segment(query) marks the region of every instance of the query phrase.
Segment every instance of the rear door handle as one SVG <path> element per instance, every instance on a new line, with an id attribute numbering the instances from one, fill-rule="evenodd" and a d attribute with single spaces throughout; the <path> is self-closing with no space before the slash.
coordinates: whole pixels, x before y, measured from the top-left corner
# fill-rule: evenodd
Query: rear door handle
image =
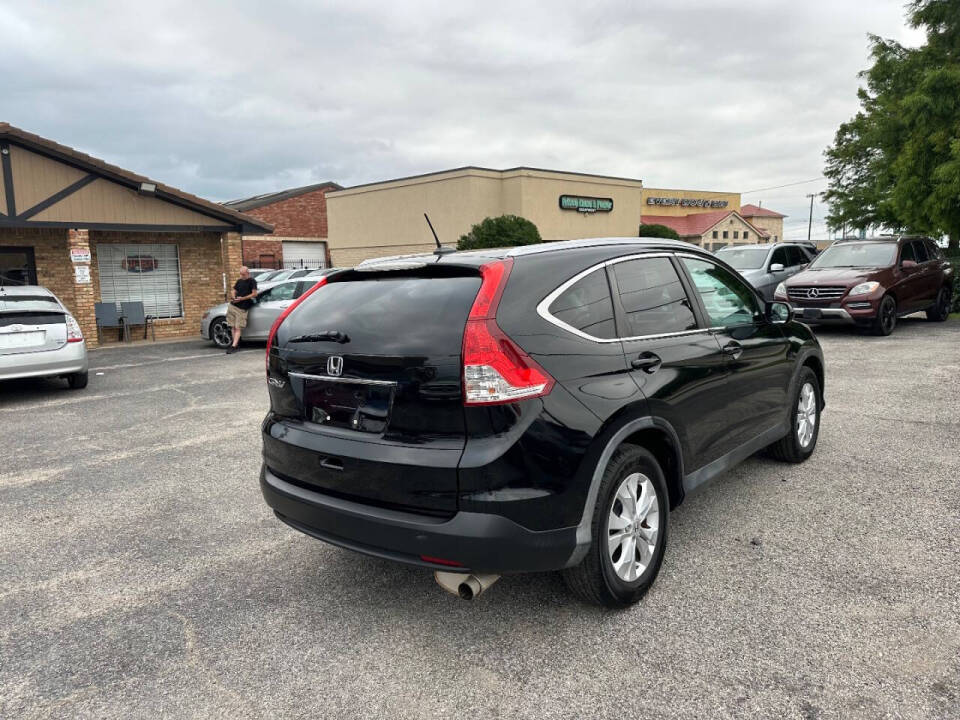
<path id="1" fill-rule="evenodd" d="M 743 350 L 741 345 L 735 341 L 731 341 L 722 348 L 722 352 L 733 359 L 737 359 L 741 355 Z"/>
<path id="2" fill-rule="evenodd" d="M 661 358 L 655 354 L 650 352 L 646 352 L 631 361 L 631 365 L 634 369 L 638 369 L 648 373 L 654 373 L 661 366 L 662 362 Z"/>

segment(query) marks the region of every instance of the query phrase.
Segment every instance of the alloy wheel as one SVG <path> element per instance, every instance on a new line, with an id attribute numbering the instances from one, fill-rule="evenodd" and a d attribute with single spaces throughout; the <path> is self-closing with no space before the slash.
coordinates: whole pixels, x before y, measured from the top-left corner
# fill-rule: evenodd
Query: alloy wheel
<path id="1" fill-rule="evenodd" d="M 797 438 L 802 448 L 807 448 L 812 440 L 817 422 L 817 403 L 816 394 L 812 384 L 808 382 L 803 385 L 800 392 L 797 409 L 796 426 Z"/>
<path id="2" fill-rule="evenodd" d="M 885 333 L 888 334 L 893 331 L 896 320 L 896 310 L 894 301 L 888 297 L 883 300 L 880 310 L 882 327 Z"/>
<path id="3" fill-rule="evenodd" d="M 628 475 L 620 484 L 614 496 L 608 519 L 608 554 L 618 578 L 628 582 L 636 581 L 652 561 L 657 542 L 660 525 L 659 521 L 660 505 L 655 488 L 649 477 L 639 472 Z"/>
<path id="4" fill-rule="evenodd" d="M 212 337 L 215 344 L 219 347 L 225 347 L 232 344 L 232 332 L 225 322 L 219 321 L 214 323 L 212 330 Z"/>

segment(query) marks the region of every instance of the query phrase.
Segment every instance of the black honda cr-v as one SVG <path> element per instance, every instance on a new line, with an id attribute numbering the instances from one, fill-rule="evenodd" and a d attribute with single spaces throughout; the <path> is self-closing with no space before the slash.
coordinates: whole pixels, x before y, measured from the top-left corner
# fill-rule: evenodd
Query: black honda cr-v
<path id="1" fill-rule="evenodd" d="M 559 242 L 521 248 L 396 258 L 367 263 L 323 280 L 277 321 L 266 351 L 271 408 L 263 424 L 264 459 L 261 480 L 263 494 L 280 519 L 304 533 L 356 551 L 466 576 L 562 569 L 570 587 L 584 598 L 611 606 L 634 603 L 655 581 L 666 545 L 669 512 L 697 487 L 763 448 L 782 461 L 802 462 L 815 450 L 823 402 L 824 368 L 820 345 L 806 326 L 793 321 L 787 303 L 765 303 L 748 284 L 718 258 L 682 242 L 632 238 Z"/>

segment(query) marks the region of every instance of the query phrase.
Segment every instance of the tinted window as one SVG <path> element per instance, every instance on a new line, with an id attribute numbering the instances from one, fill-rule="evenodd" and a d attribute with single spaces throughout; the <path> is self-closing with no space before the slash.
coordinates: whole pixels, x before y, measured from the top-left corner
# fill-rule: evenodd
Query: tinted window
<path id="1" fill-rule="evenodd" d="M 305 299 L 283 324 L 284 338 L 324 331 L 339 331 L 349 336 L 349 353 L 380 356 L 401 355 L 447 354 L 459 356 L 466 319 L 480 286 L 480 277 L 412 277 L 393 272 L 386 277 L 329 283 Z"/>
<path id="2" fill-rule="evenodd" d="M 712 326 L 717 327 L 725 327 L 742 324 L 752 323 L 758 312 L 756 300 L 752 291 L 728 271 L 721 267 L 707 261 L 685 257 L 681 259 L 690 273 L 707 312 Z"/>
<path id="3" fill-rule="evenodd" d="M 928 251 L 929 256 L 933 259 L 938 259 L 942 258 L 942 252 L 940 248 L 933 241 L 927 240 L 926 243 Z"/>
<path id="4" fill-rule="evenodd" d="M 788 260 L 787 266 L 790 267 L 804 264 L 808 262 L 806 255 L 798 246 L 789 246 L 786 248 Z"/>
<path id="5" fill-rule="evenodd" d="M 929 259 L 926 247 L 923 241 L 916 241 L 910 244 L 914 246 L 915 255 L 918 263 L 922 263 L 927 262 Z"/>
<path id="6" fill-rule="evenodd" d="M 556 319 L 593 337 L 604 339 L 616 338 L 613 309 L 605 270 L 601 268 L 589 274 L 572 285 L 553 301 L 548 310 Z"/>
<path id="7" fill-rule="evenodd" d="M 778 263 L 787 268 L 790 264 L 786 247 L 779 247 L 774 250 L 771 257 L 770 264 Z"/>
<path id="8" fill-rule="evenodd" d="M 911 241 L 903 245 L 901 256 L 901 263 L 907 260 L 916 262 L 917 260 L 916 255 L 914 251 L 914 245 Z"/>
<path id="9" fill-rule="evenodd" d="M 612 266 L 619 290 L 619 295 L 627 317 L 626 336 L 633 337 L 685 331 L 695 329 L 697 325 L 690 303 L 676 270 L 668 258 L 647 258 L 618 263 Z"/>

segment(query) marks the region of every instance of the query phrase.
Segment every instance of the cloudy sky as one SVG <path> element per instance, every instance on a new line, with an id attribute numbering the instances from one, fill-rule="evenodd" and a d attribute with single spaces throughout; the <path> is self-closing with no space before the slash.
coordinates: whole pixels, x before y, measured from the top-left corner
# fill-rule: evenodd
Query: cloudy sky
<path id="1" fill-rule="evenodd" d="M 226 200 L 328 179 L 348 185 L 470 164 L 499 168 L 521 165 L 642 178 L 647 186 L 749 191 L 814 179 L 822 173 L 822 154 L 838 125 L 856 110 L 857 72 L 867 66 L 867 32 L 916 44 L 920 37 L 905 28 L 902 0 L 601 2 L 321 2 L 274 0 L 267 2 L 23 2 L 0 0 L 1 120 L 210 199 Z M 743 195 L 745 200 L 788 213 L 787 236 L 806 237 L 807 193 L 824 189 L 820 181 Z M 823 206 L 814 209 L 814 236 L 825 236 Z"/>

